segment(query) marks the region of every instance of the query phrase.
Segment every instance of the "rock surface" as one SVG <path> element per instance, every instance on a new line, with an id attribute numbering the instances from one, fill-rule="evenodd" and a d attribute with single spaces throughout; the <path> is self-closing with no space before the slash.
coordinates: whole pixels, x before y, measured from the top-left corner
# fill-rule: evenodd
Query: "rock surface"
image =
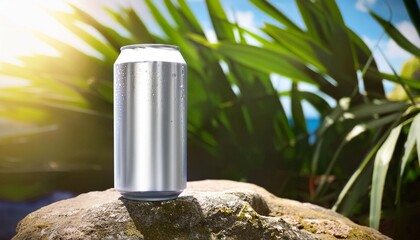
<path id="1" fill-rule="evenodd" d="M 188 187 L 177 200 L 162 202 L 142 202 L 127 200 L 120 197 L 119 193 L 111 189 L 103 192 L 90 192 L 71 199 L 60 201 L 40 209 L 30 214 L 18 224 L 17 233 L 13 239 L 190 239 L 320 239 L 390 239 L 373 229 L 355 224 L 348 219 L 332 211 L 310 204 L 279 198 L 271 194 L 264 189 L 252 184 L 221 180 L 204 180 L 206 181 L 189 182 Z"/>

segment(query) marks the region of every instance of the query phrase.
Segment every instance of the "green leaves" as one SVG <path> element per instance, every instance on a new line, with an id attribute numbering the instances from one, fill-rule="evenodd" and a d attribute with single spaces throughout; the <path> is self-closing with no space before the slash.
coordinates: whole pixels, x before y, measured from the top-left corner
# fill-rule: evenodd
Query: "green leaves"
<path id="1" fill-rule="evenodd" d="M 403 0 L 405 7 L 410 17 L 411 21 L 414 25 L 416 29 L 418 34 L 420 34 L 420 12 L 419 7 L 417 1 L 405 0 Z"/>
<path id="2" fill-rule="evenodd" d="M 384 186 L 389 164 L 393 155 L 395 147 L 397 143 L 402 127 L 402 125 L 399 125 L 393 129 L 383 144 L 378 150 L 375 159 L 373 174 L 372 179 L 372 185 L 370 205 L 369 225 L 374 228 L 378 229 L 381 213 L 382 199 Z"/>
<path id="3" fill-rule="evenodd" d="M 282 46 L 298 57 L 298 60 L 312 65 L 317 68 L 321 72 L 325 72 L 326 70 L 319 60 L 316 55 L 316 51 L 323 51 L 323 54 L 328 54 L 328 49 L 324 48 L 321 44 L 319 44 L 315 41 L 305 34 L 297 31 L 284 30 L 276 26 L 270 24 L 266 24 L 263 30 L 270 36 L 274 39 Z"/>
<path id="4" fill-rule="evenodd" d="M 276 20 L 280 23 L 288 28 L 293 30 L 302 32 L 302 30 L 292 21 L 284 14 L 271 4 L 267 1 L 254 0 L 250 0 L 251 4 L 252 3 L 262 11 L 264 12 Z"/>
<path id="5" fill-rule="evenodd" d="M 420 165 L 420 114 L 417 114 L 413 119 L 404 147 L 404 154 L 402 158 L 400 174 L 401 178 L 403 174 L 410 156 L 413 151 L 414 147 L 417 146 L 417 157 Z"/>
<path id="6" fill-rule="evenodd" d="M 282 52 L 277 49 L 266 49 L 248 45 L 226 42 L 222 42 L 214 45 L 214 49 L 220 54 L 237 62 L 262 72 L 269 73 L 277 73 L 281 75 L 285 76 L 297 81 L 302 81 L 310 83 L 313 83 L 312 79 L 304 73 L 297 71 L 296 67 L 289 61 L 287 60 L 291 59 Z M 256 63 L 256 58 L 258 60 Z"/>
<path id="7" fill-rule="evenodd" d="M 206 4 L 209 11 L 208 11 L 217 37 L 219 41 L 226 41 L 235 42 L 235 38 L 234 34 L 233 29 L 223 9 L 221 4 L 218 0 L 214 1 L 210 0 L 206 0 Z"/>

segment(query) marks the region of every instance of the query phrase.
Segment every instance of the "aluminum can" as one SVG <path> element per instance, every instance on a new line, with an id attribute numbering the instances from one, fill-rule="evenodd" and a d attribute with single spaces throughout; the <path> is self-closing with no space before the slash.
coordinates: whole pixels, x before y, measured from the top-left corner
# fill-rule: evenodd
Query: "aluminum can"
<path id="1" fill-rule="evenodd" d="M 159 201 L 174 199 L 186 188 L 187 137 L 186 133 L 187 115 L 187 66 L 177 46 L 158 44 L 138 44 L 121 47 L 121 52 L 114 65 L 114 188 L 121 193 L 123 197 L 134 200 Z"/>

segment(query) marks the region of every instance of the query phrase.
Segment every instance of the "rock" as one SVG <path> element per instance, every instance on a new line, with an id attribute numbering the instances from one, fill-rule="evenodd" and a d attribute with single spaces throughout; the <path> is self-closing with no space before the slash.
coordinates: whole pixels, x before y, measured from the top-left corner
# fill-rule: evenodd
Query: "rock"
<path id="1" fill-rule="evenodd" d="M 264 189 L 252 184 L 223 180 L 207 180 L 188 183 L 188 187 L 177 200 L 162 202 L 143 202 L 127 200 L 120 197 L 119 193 L 112 189 L 101 192 L 90 192 L 71 199 L 60 201 L 40 209 L 26 216 L 17 226 L 17 233 L 13 239 L 390 239 L 373 229 L 355 224 L 348 219 L 332 211 L 310 204 L 279 198 L 271 194 Z"/>

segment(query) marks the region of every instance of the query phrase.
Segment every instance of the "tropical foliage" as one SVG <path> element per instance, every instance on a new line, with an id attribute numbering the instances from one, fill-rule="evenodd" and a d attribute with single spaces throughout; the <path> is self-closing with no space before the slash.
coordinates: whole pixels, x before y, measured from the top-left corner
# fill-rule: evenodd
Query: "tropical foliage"
<path id="1" fill-rule="evenodd" d="M 23 199 L 58 188 L 79 191 L 112 186 L 112 66 L 121 46 L 136 43 L 166 43 L 179 45 L 188 65 L 189 84 L 188 91 L 188 131 L 189 179 L 214 178 L 227 178 L 254 182 L 281 196 L 315 202 L 335 209 L 350 216 L 362 216 L 366 212 L 369 187 L 372 183 L 370 194 L 371 226 L 378 227 L 383 196 L 395 195 L 401 208 L 403 199 L 399 197 L 412 182 L 418 178 L 419 172 L 412 149 L 420 146 L 418 130 L 420 126 L 418 100 L 419 82 L 414 80 L 418 74 L 418 67 L 414 74 L 386 74 L 379 71 L 369 49 L 359 36 L 346 26 L 335 2 L 295 0 L 305 26 L 300 27 L 267 1 L 250 0 L 258 9 L 271 17 L 274 22 L 266 24 L 257 33 L 241 28 L 236 21 L 229 18 L 219 1 L 205 1 L 218 43 L 209 42 L 202 27 L 185 0 L 163 2 L 170 16 L 163 16 L 159 8 L 149 0 L 144 0 L 160 30 L 155 35 L 133 8 L 107 11 L 130 35 L 126 36 L 95 19 L 77 6 L 72 6 L 74 13 L 52 13 L 68 29 L 76 34 L 100 54 L 99 58 L 85 53 L 69 44 L 41 35 L 42 39 L 61 53 L 60 57 L 39 55 L 21 58 L 22 66 L 1 62 L 0 74 L 29 79 L 29 86 L 0 91 L 3 106 L 0 110 L 1 124 L 9 126 L 7 130 L 0 133 L 0 188 L 1 198 Z M 389 21 L 371 13 L 395 42 L 419 58 L 419 49 L 402 36 Z M 399 83 L 410 100 L 391 100 L 384 94 L 383 79 Z M 320 113 L 321 126 L 314 132 L 309 132 L 303 105 L 306 101 Z M 290 91 L 279 92 L 272 83 L 272 73 L 290 78 Z M 291 98 L 291 116 L 286 115 L 285 108 L 279 98 Z M 302 90 L 302 84 L 309 84 L 319 89 L 315 92 Z M 385 180 L 396 188 L 384 189 Z M 393 209 L 393 205 L 386 203 L 387 209 Z M 89 30 L 86 26 L 92 27 L 97 33 Z M 326 96 L 336 104 L 326 101 Z"/>

